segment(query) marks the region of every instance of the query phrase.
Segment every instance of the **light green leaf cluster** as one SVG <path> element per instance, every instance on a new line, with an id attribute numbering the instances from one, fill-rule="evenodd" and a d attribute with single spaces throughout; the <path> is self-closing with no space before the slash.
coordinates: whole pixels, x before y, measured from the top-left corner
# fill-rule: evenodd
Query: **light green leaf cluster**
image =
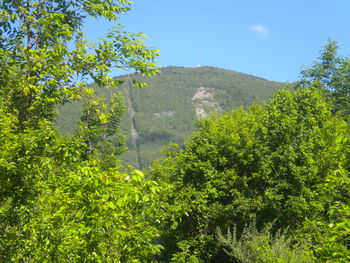
<path id="1" fill-rule="evenodd" d="M 107 104 L 102 98 L 98 98 L 85 101 L 79 128 L 77 132 L 78 137 L 86 144 L 85 158 L 94 158 L 100 160 L 102 167 L 106 168 L 117 166 L 120 162 L 117 157 L 122 153 L 128 149 L 125 146 L 125 137 L 119 129 L 119 124 L 122 116 L 125 110 L 124 101 L 123 97 L 117 93 L 113 93 L 111 100 Z"/>
<path id="2" fill-rule="evenodd" d="M 146 48 L 142 41 L 142 36 L 114 30 L 108 35 L 109 41 L 101 40 L 98 44 L 91 43 L 83 36 L 82 27 L 87 16 L 116 20 L 119 14 L 128 11 L 131 1 L 69 0 L 3 0 L 0 4 L 0 204 L 0 262 L 136 262 L 151 261 L 162 247 L 154 242 L 159 233 L 158 224 L 163 214 L 159 194 L 159 188 L 156 182 L 145 179 L 142 173 L 131 168 L 122 173 L 116 157 L 124 148 L 121 137 L 117 133 L 120 116 L 124 110 L 122 99 L 117 94 L 107 103 L 103 102 L 87 84 L 91 77 L 102 87 L 111 88 L 120 83 L 109 76 L 110 68 L 133 69 L 149 76 L 157 72 L 154 60 L 159 51 Z M 67 137 L 59 136 L 53 127 L 55 109 L 58 104 L 84 98 L 86 105 L 80 131 L 75 136 Z M 107 155 L 112 159 L 103 159 Z"/>
<path id="3" fill-rule="evenodd" d="M 91 78 L 100 86 L 110 88 L 119 84 L 110 77 L 110 68 L 116 68 L 134 70 L 148 76 L 158 72 L 154 60 L 158 54 L 157 50 L 147 48 L 143 41 L 144 35 L 125 32 L 118 28 L 109 32 L 106 36 L 107 40 L 102 40 L 98 43 L 92 43 L 85 38 L 81 28 L 87 16 L 91 16 L 113 20 L 117 19 L 119 14 L 128 10 L 130 5 L 130 1 L 98 1 L 84 0 L 74 1 L 46 0 L 42 1 L 32 0 L 25 1 L 21 0 L 12 1 L 4 0 L 0 6 L 0 13 L 1 17 L 0 29 L 3 33 L 0 39 L 1 69 L 1 76 L 2 84 L 1 95 L 8 99 L 12 103 L 11 108 L 19 110 L 19 122 L 29 121 L 35 124 L 37 120 L 43 117 L 52 119 L 53 108 L 56 104 L 65 102 L 70 99 L 79 99 L 84 94 L 92 93 L 88 90 L 87 83 Z M 145 85 L 141 83 L 137 85 Z"/>
<path id="4" fill-rule="evenodd" d="M 142 172 L 130 170 L 127 174 L 120 172 L 116 169 L 103 170 L 94 159 L 83 160 L 85 145 L 81 141 L 61 138 L 51 129 L 48 122 L 42 122 L 39 127 L 21 132 L 14 132 L 18 120 L 1 105 L 0 123 L 5 126 L 2 130 L 0 153 L 0 170 L 1 174 L 0 189 L 0 257 L 1 261 L 32 261 L 41 262 L 45 261 L 72 262 L 90 261 L 99 262 L 139 262 L 151 258 L 163 248 L 152 241 L 160 234 L 157 225 L 164 213 L 159 197 L 159 188 L 156 182 L 145 179 Z"/>

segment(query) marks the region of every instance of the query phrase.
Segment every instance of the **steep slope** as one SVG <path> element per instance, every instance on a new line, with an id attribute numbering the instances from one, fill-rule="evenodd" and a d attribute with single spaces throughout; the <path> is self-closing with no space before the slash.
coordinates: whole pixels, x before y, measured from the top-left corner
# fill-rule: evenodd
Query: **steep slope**
<path id="1" fill-rule="evenodd" d="M 162 73 L 156 77 L 144 79 L 150 87 L 141 89 L 132 87 L 127 80 L 121 89 L 126 99 L 128 109 L 122 121 L 121 127 L 127 135 L 129 150 L 123 157 L 129 163 L 137 167 L 147 167 L 150 161 L 158 157 L 162 146 L 171 141 L 181 144 L 186 136 L 193 132 L 196 119 L 208 116 L 212 112 L 226 112 L 235 107 L 249 105 L 257 99 L 266 100 L 277 89 L 282 88 L 284 84 L 267 80 L 249 75 L 222 69 L 210 67 L 188 68 L 174 67 L 161 68 Z M 76 112 L 79 107 L 72 104 L 68 110 L 67 107 L 61 108 L 61 114 L 58 120 L 58 125 L 68 131 L 72 131 L 72 122 L 76 117 Z M 97 91 L 104 96 L 109 96 L 103 91 Z"/>

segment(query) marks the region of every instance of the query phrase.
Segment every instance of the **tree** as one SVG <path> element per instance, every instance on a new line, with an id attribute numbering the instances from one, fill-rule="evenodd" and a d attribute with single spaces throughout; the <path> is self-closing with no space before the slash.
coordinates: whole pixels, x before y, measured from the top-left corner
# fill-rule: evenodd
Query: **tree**
<path id="1" fill-rule="evenodd" d="M 124 100 L 122 96 L 115 92 L 112 96 L 111 101 L 107 104 L 101 102 L 102 98 L 98 98 L 93 100 L 89 100 L 85 103 L 78 132 L 78 136 L 85 142 L 86 148 L 86 154 L 85 158 L 89 158 L 93 157 L 101 161 L 101 166 L 105 168 L 115 167 L 116 165 L 120 164 L 120 160 L 118 160 L 118 156 L 127 150 L 125 143 L 125 137 L 119 129 L 119 124 L 122 116 L 125 111 Z"/>
<path id="2" fill-rule="evenodd" d="M 91 78 L 102 88 L 112 88 L 120 84 L 109 75 L 111 67 L 134 70 L 145 75 L 151 75 L 157 72 L 154 60 L 159 51 L 145 47 L 142 34 L 131 34 L 117 27 L 107 34 L 107 40 L 102 40 L 98 43 L 91 43 L 85 37 L 82 30 L 86 17 L 101 18 L 117 22 L 119 14 L 129 11 L 131 2 L 126 0 L 113 1 L 90 0 L 5 0 L 0 3 L 0 146 L 0 259 L 5 262 L 16 261 L 41 262 L 45 261 L 72 262 L 90 261 L 103 262 L 131 262 L 150 261 L 161 247 L 153 242 L 158 235 L 157 222 L 162 215 L 157 184 L 150 180 L 145 180 L 141 172 L 130 169 L 129 173 L 119 171 L 117 166 L 101 163 L 101 156 L 108 147 L 102 139 L 115 131 L 122 108 L 115 97 L 110 108 L 103 105 L 87 85 Z M 101 130 L 88 131 L 86 136 L 60 137 L 53 127 L 56 105 L 85 97 L 92 114 L 85 114 L 87 124 L 99 120 L 88 128 L 95 126 Z M 88 152 L 89 146 L 97 148 L 95 152 Z M 89 144 L 88 138 L 96 138 L 93 144 Z M 145 84 L 135 83 L 140 86 Z"/>
<path id="3" fill-rule="evenodd" d="M 82 161 L 83 147 L 79 147 L 79 143 L 57 138 L 56 134 L 48 127 L 41 130 L 36 129 L 32 131 L 27 130 L 25 135 L 16 133 L 4 132 L 2 139 L 4 146 L 0 148 L 1 156 L 1 176 L 0 236 L 0 258 L 2 262 L 18 261 L 41 262 L 134 262 L 151 261 L 154 255 L 160 251 L 161 246 L 154 243 L 154 239 L 159 235 L 156 221 L 161 219 L 163 213 L 158 193 L 159 189 L 155 181 L 145 180 L 142 173 L 138 171 L 131 171 L 127 174 L 114 170 L 105 171 L 96 165 L 96 160 Z M 19 160 L 14 159 L 23 148 L 28 152 L 27 157 Z M 15 178 L 19 175 L 19 170 L 26 174 L 26 178 Z M 22 180 L 30 180 L 30 188 Z M 44 147 L 40 147 L 40 155 L 38 144 L 46 143 Z M 2 122 L 11 127 L 11 122 Z M 11 119 L 7 116 L 5 120 Z"/>
<path id="4" fill-rule="evenodd" d="M 301 81 L 296 83 L 296 87 L 311 87 L 320 89 L 324 91 L 326 96 L 334 99 L 334 110 L 339 113 L 348 121 L 349 121 L 348 117 L 350 112 L 350 57 L 340 57 L 338 54 L 338 43 L 334 40 L 330 39 L 327 45 L 322 48 L 320 58 L 311 65 L 301 71 Z"/>
<path id="5" fill-rule="evenodd" d="M 200 260 L 208 262 L 227 261 L 215 237 L 216 228 L 226 229 L 235 225 L 239 234 L 251 216 L 255 216 L 259 231 L 268 223 L 274 222 L 272 232 L 289 228 L 288 234 L 295 236 L 307 221 L 314 220 L 329 222 L 330 208 L 334 202 L 346 203 L 341 194 L 331 195 L 318 187 L 326 186 L 332 176 L 339 169 L 348 169 L 349 148 L 345 138 L 349 138 L 348 125 L 332 115 L 331 104 L 326 101 L 322 93 L 314 89 L 298 89 L 295 91 L 283 90 L 276 93 L 266 105 L 254 105 L 247 109 L 236 109 L 222 116 L 213 116 L 198 123 L 198 130 L 186 144 L 185 150 L 171 151 L 161 160 L 151 168 L 151 174 L 160 182 L 164 182 L 172 187 L 168 194 L 168 201 L 177 213 L 169 222 L 161 239 L 166 249 L 163 255 L 168 259 L 179 254 L 197 255 Z M 315 247 L 321 247 L 322 234 L 313 239 Z M 346 243 L 344 238 L 339 237 L 339 244 Z M 178 246 L 167 246 L 175 240 Z M 301 235 L 304 239 L 308 235 L 306 230 Z"/>
<path id="6" fill-rule="evenodd" d="M 118 83 L 109 76 L 110 70 L 113 67 L 124 69 L 134 69 L 146 75 L 157 73 L 153 60 L 158 54 L 157 50 L 147 49 L 142 40 L 143 34 L 133 34 L 123 31 L 119 28 L 112 29 L 107 35 L 107 40 L 102 40 L 98 43 L 91 43 L 85 38 L 82 30 L 84 22 L 88 16 L 95 18 L 103 18 L 115 22 L 120 14 L 129 10 L 131 2 L 124 0 L 119 1 L 61 0 L 3 0 L 0 6 L 0 16 L 1 22 L 0 26 L 1 36 L 0 40 L 2 96 L 11 101 L 10 108 L 18 111 L 19 119 L 22 126 L 26 122 L 34 125 L 42 118 L 53 119 L 53 107 L 58 103 L 64 102 L 68 99 L 80 98 L 83 93 L 91 94 L 92 90 L 87 88 L 87 82 L 91 77 L 100 87 L 115 87 Z"/>

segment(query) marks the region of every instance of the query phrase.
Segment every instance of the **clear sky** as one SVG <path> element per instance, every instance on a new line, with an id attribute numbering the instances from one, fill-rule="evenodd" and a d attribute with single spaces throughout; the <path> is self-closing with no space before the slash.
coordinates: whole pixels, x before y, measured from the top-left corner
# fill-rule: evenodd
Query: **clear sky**
<path id="1" fill-rule="evenodd" d="M 160 67 L 167 66 L 177 66 L 194 67 L 198 65 L 219 67 L 249 74 L 277 81 L 292 81 L 297 80 L 302 66 L 311 64 L 318 56 L 322 46 L 326 44 L 329 38 L 333 38 L 338 41 L 341 55 L 350 55 L 350 0 L 202 0 L 134 0 L 131 11 L 121 16 L 121 22 L 127 31 L 145 33 L 148 37 L 146 41 L 147 45 L 159 49 L 162 55 L 157 59 Z M 94 22 L 87 25 L 87 34 L 93 38 L 101 37 L 107 25 Z"/>

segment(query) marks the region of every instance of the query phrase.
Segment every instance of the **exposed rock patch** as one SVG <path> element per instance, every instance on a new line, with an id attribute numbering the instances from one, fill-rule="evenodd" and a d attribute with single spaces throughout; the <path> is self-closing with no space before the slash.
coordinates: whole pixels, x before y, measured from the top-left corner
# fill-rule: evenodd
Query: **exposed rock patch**
<path id="1" fill-rule="evenodd" d="M 159 118 L 164 117 L 169 117 L 174 115 L 175 113 L 176 112 L 171 110 L 169 111 L 165 111 L 154 113 L 154 117 L 155 116 Z"/>
<path id="2" fill-rule="evenodd" d="M 199 118 L 204 118 L 208 116 L 204 109 L 199 107 L 197 108 L 195 108 L 196 116 Z"/>
<path id="3" fill-rule="evenodd" d="M 210 90 L 206 88 L 202 87 L 198 88 L 196 92 L 192 98 L 192 100 L 200 100 L 206 98 L 213 98 L 213 94 L 209 92 L 211 91 Z"/>
<path id="4" fill-rule="evenodd" d="M 223 111 L 219 105 L 214 101 L 213 102 L 214 96 L 214 89 L 204 88 L 206 87 L 201 87 L 196 90 L 196 91 L 191 100 L 194 101 L 195 105 L 194 105 L 197 118 L 204 118 L 208 116 L 210 112 L 223 112 Z"/>

